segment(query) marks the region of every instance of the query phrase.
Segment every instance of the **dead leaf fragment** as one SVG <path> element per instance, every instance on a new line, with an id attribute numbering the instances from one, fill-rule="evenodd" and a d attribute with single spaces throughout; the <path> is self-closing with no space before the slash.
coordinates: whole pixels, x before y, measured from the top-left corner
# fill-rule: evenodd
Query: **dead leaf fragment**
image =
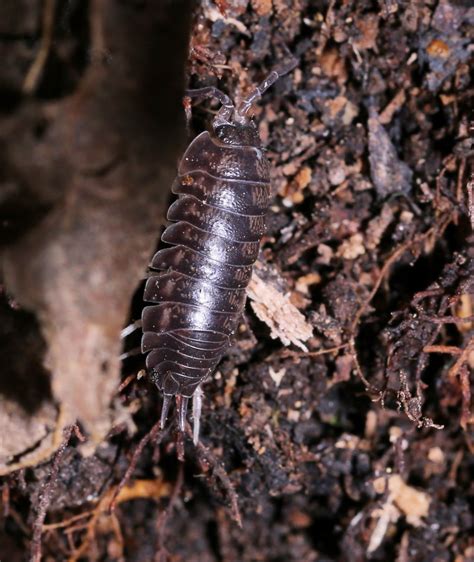
<path id="1" fill-rule="evenodd" d="M 376 43 L 379 27 L 379 16 L 376 14 L 368 14 L 357 22 L 357 27 L 360 32 L 360 36 L 357 40 L 353 41 L 353 45 L 359 50 L 376 49 Z"/>
<path id="2" fill-rule="evenodd" d="M 450 48 L 445 42 L 440 39 L 435 39 L 427 46 L 427 52 L 429 56 L 445 59 L 449 56 L 450 52 Z"/>
<path id="3" fill-rule="evenodd" d="M 338 96 L 335 98 L 327 101 L 323 107 L 323 122 L 329 126 L 340 119 L 345 126 L 349 126 L 358 114 L 358 107 L 351 102 L 344 96 Z"/>
<path id="4" fill-rule="evenodd" d="M 408 193 L 411 189 L 411 184 L 413 173 L 411 169 L 404 162 L 399 159 L 397 152 L 388 134 L 380 122 L 378 114 L 372 108 L 368 122 L 369 138 L 369 158 L 371 173 L 371 177 L 377 192 L 380 197 L 385 197 L 391 193 L 400 192 Z"/>
<path id="5" fill-rule="evenodd" d="M 116 499 L 117 504 L 136 499 L 152 499 L 159 500 L 164 497 L 167 497 L 171 494 L 172 488 L 170 484 L 160 479 L 151 480 L 143 479 L 137 479 L 121 489 L 119 494 Z"/>
<path id="6" fill-rule="evenodd" d="M 23 411 L 8 400 L 2 412 L 11 434 L 0 438 L 0 471 L 12 470 L 12 459 L 24 466 L 43 461 L 61 444 L 63 427 L 79 420 L 88 438 L 88 453 L 101 442 L 123 412 L 116 396 L 120 373 L 121 331 L 129 314 L 130 299 L 142 277 L 159 235 L 157 218 L 162 216 L 175 172 L 176 159 L 182 147 L 181 102 L 180 89 L 184 87 L 184 68 L 189 32 L 187 20 L 175 16 L 182 7 L 169 3 L 159 11 L 145 10 L 131 19 L 127 8 L 115 4 L 109 9 L 101 2 L 93 11 L 102 26 L 101 42 L 103 51 L 114 50 L 114 65 L 95 64 L 99 57 L 94 55 L 70 95 L 53 99 L 49 104 L 38 103 L 34 110 L 26 112 L 14 127 L 14 149 L 8 155 L 8 167 L 21 172 L 21 181 L 32 200 L 36 221 L 25 220 L 18 212 L 19 221 L 28 226 L 3 246 L 0 262 L 2 282 L 23 310 L 34 313 L 46 347 L 40 359 L 48 372 L 48 392 L 41 392 L 32 408 Z M 173 55 L 151 63 L 147 57 L 140 57 L 140 41 L 159 52 L 173 50 Z M 11 365 L 3 364 L 0 378 L 18 377 Z M 44 131 L 34 141 L 30 131 L 38 121 L 44 122 Z M 1 147 L 12 134 L 3 126 L 0 132 Z M 136 38 L 132 50 L 124 33 L 125 29 Z M 157 21 L 171 23 L 156 35 Z M 169 78 L 164 86 L 154 79 L 164 74 Z M 15 427 L 20 429 L 22 439 L 12 439 Z M 24 334 L 19 330 L 16 339 L 25 346 Z M 87 48 L 96 52 L 93 37 Z M 155 100 L 156 105 L 144 107 L 149 99 Z M 125 82 L 119 68 L 128 70 Z"/>
<path id="7" fill-rule="evenodd" d="M 347 79 L 347 72 L 344 60 L 337 49 L 326 49 L 320 57 L 319 61 L 321 66 L 322 71 L 329 77 L 336 79 L 339 84 L 344 83 Z"/>
<path id="8" fill-rule="evenodd" d="M 48 458 L 54 451 L 58 444 L 55 441 L 55 424 L 58 418 L 55 406 L 49 402 L 44 402 L 35 413 L 34 417 L 26 416 L 20 405 L 15 402 L 4 397 L 0 396 L 0 425 L 1 429 L 0 436 L 0 476 L 4 475 L 24 467 L 32 466 Z M 14 462 L 15 458 L 20 458 L 20 462 Z"/>
<path id="9" fill-rule="evenodd" d="M 304 199 L 303 190 L 311 183 L 312 173 L 310 166 L 305 166 L 300 169 L 291 182 L 284 184 L 283 189 L 279 190 L 280 195 L 294 204 L 300 204 Z"/>

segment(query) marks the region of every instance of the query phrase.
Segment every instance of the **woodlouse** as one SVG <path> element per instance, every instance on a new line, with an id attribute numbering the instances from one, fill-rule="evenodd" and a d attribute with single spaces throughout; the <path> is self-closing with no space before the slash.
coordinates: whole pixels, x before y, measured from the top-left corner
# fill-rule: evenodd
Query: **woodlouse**
<path id="1" fill-rule="evenodd" d="M 142 315 L 142 352 L 147 354 L 146 365 L 154 382 L 163 393 L 161 424 L 165 424 L 172 396 L 176 396 L 180 431 L 184 431 L 188 399 L 194 395 L 194 436 L 196 441 L 199 430 L 200 385 L 212 372 L 230 344 L 230 338 L 236 329 L 245 304 L 246 291 L 259 250 L 260 241 L 265 231 L 265 217 L 271 198 L 269 167 L 256 127 L 248 116 L 250 107 L 280 76 L 292 70 L 297 62 L 293 59 L 273 72 L 236 108 L 227 95 L 213 87 L 189 91 L 187 96 L 216 98 L 223 104 L 212 123 L 211 131 L 204 131 L 193 140 L 183 155 L 172 190 L 179 197 L 168 209 L 167 219 L 172 223 L 163 231 L 162 240 L 171 246 L 156 252 L 149 267 L 160 272 L 148 278 L 144 293 L 144 300 L 155 304 L 144 308 Z"/>

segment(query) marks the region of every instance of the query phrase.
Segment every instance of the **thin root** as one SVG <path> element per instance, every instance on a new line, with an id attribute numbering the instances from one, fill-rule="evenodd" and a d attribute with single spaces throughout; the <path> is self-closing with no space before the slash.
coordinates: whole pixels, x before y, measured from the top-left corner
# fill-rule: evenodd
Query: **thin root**
<path id="1" fill-rule="evenodd" d="M 33 536 L 31 546 L 31 562 L 41 562 L 41 540 L 44 522 L 51 499 L 51 497 L 60 467 L 62 459 L 69 443 L 72 434 L 74 430 L 74 426 L 69 426 L 64 431 L 64 438 L 54 457 L 47 480 L 43 485 L 40 494 L 37 515 L 33 525 Z"/>
<path id="2" fill-rule="evenodd" d="M 118 496 L 129 480 L 135 469 L 141 454 L 148 442 L 156 437 L 161 429 L 161 420 L 154 424 L 150 431 L 141 439 L 134 451 L 129 465 L 122 479 L 113 493 L 108 512 L 113 513 L 115 509 Z M 156 444 L 160 443 L 166 435 L 167 431 L 162 431 L 162 432 L 158 439 Z"/>
<path id="3" fill-rule="evenodd" d="M 238 504 L 238 497 L 234 487 L 226 471 L 212 452 L 199 441 L 196 445 L 196 451 L 198 459 L 202 464 L 203 460 L 208 465 L 223 487 L 229 499 L 231 508 L 232 519 L 242 528 L 242 520 Z M 192 432 L 190 427 L 188 425 L 187 430 L 188 435 L 192 438 Z"/>

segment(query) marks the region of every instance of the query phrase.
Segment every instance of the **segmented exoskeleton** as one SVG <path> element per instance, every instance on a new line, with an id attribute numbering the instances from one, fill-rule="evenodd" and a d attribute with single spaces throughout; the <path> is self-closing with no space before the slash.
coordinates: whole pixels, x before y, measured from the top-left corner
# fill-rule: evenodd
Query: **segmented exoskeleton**
<path id="1" fill-rule="evenodd" d="M 196 400 L 194 418 L 196 440 L 199 431 L 200 385 L 214 369 L 230 344 L 230 338 L 236 329 L 245 304 L 246 290 L 265 230 L 265 215 L 270 203 L 269 163 L 262 149 L 257 129 L 248 116 L 249 108 L 278 78 L 295 67 L 297 63 L 293 60 L 273 72 L 236 109 L 227 95 L 212 87 L 187 92 L 192 97 L 216 97 L 223 105 L 213 121 L 211 130 L 203 132 L 192 141 L 182 158 L 172 190 L 179 197 L 168 210 L 167 220 L 174 221 L 163 231 L 162 240 L 172 247 L 158 250 L 149 267 L 160 272 L 148 278 L 143 299 L 156 304 L 144 308 L 142 316 L 142 352 L 147 354 L 146 365 L 152 378 L 164 395 L 161 420 L 164 426 L 172 396 L 177 397 L 179 428 L 184 430 L 188 399 L 194 395 Z"/>

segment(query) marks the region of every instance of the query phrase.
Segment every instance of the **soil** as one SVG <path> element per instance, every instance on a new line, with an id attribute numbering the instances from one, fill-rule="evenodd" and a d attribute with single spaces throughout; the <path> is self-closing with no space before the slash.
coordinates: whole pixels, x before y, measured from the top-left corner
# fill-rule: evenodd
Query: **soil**
<path id="1" fill-rule="evenodd" d="M 474 559 L 472 500 L 473 423 L 471 390 L 474 359 L 474 181 L 471 106 L 474 7 L 462 0 L 416 1 L 205 0 L 115 1 L 11 0 L 0 4 L 0 488 L 0 561 L 143 562 L 416 561 L 466 561 Z M 232 348 L 204 386 L 200 441 L 178 434 L 172 421 L 164 431 L 157 424 L 162 398 L 144 370 L 139 329 L 121 340 L 120 329 L 140 317 L 146 268 L 159 242 L 177 163 L 189 139 L 208 126 L 220 105 L 215 101 L 184 98 L 185 88 L 216 86 L 238 101 L 292 55 L 298 65 L 267 91 L 252 112 L 272 168 L 273 202 L 244 317 Z"/>

